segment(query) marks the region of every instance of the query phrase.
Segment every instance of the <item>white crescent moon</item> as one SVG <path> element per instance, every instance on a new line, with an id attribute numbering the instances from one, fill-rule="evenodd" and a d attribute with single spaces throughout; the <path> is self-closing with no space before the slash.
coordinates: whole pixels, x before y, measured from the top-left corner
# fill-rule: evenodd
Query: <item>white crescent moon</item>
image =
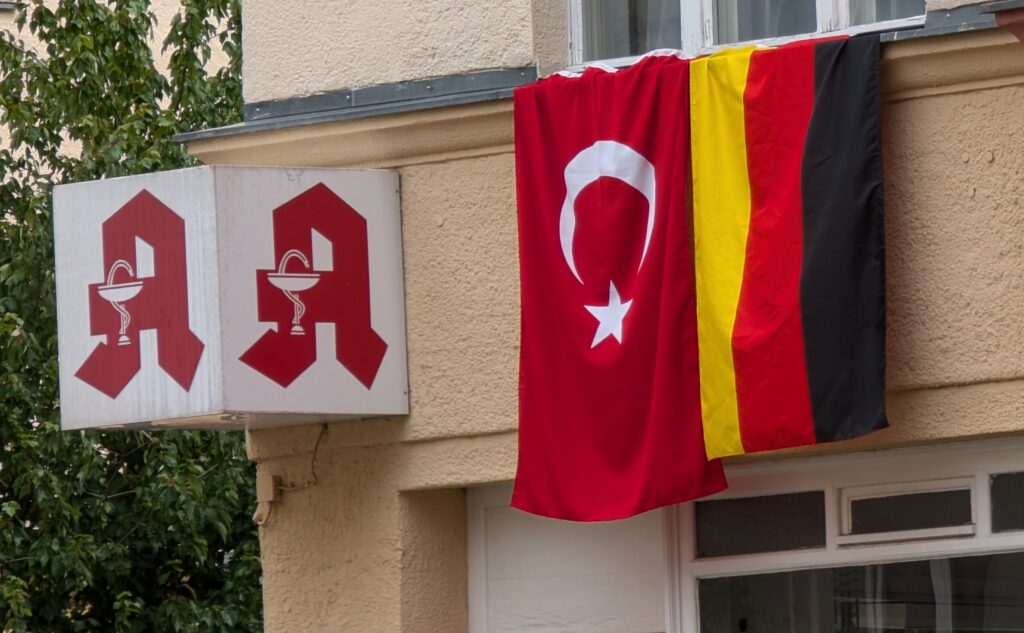
<path id="1" fill-rule="evenodd" d="M 656 187 L 654 166 L 643 156 L 625 144 L 614 141 L 597 141 L 574 156 L 565 167 L 564 176 L 567 192 L 560 214 L 560 237 L 562 250 L 567 264 L 575 277 L 583 284 L 575 264 L 572 250 L 576 221 L 574 205 L 577 196 L 586 186 L 602 177 L 611 177 L 622 181 L 640 192 L 648 201 L 648 216 L 645 239 L 639 267 L 643 264 L 650 242 L 655 220 L 655 197 Z"/>

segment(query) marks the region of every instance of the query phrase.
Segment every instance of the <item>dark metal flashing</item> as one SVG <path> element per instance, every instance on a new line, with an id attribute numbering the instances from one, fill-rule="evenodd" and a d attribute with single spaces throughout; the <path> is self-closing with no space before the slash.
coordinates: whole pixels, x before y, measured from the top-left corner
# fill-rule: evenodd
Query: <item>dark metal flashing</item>
<path id="1" fill-rule="evenodd" d="M 474 103 L 510 98 L 514 88 L 537 80 L 537 71 L 535 65 L 519 68 L 484 71 L 337 91 L 286 100 L 258 102 L 246 105 L 244 112 L 246 120 L 242 123 L 213 129 L 182 133 L 175 136 L 175 140 L 182 142 L 344 120 Z"/>
<path id="2" fill-rule="evenodd" d="M 17 9 L 17 3 L 13 2 L 0 2 L 0 10 L 13 10 Z"/>
<path id="3" fill-rule="evenodd" d="M 981 4 L 981 11 L 985 13 L 995 13 L 1019 9 L 1024 9 L 1024 0 L 995 0 L 997 1 L 987 2 Z"/>
<path id="4" fill-rule="evenodd" d="M 969 5 L 946 11 L 930 11 L 926 14 L 925 23 L 922 28 L 882 33 L 881 42 L 903 41 L 903 40 L 946 35 L 956 33 L 996 28 L 996 22 L 993 15 L 982 11 L 981 5 Z"/>
<path id="5" fill-rule="evenodd" d="M 465 95 L 482 92 L 487 93 L 509 89 L 534 81 L 538 75 L 534 65 L 520 68 L 482 71 L 442 77 L 385 84 L 356 89 L 346 89 L 291 99 L 257 102 L 244 105 L 244 119 L 248 121 L 337 110 L 345 110 L 381 106 L 387 104 L 435 102 L 458 98 Z"/>

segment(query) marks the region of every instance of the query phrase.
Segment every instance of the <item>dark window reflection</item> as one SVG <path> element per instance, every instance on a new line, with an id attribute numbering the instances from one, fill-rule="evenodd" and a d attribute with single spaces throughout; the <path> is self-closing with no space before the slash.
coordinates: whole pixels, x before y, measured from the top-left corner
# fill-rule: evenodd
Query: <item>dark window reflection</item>
<path id="1" fill-rule="evenodd" d="M 823 547 L 826 543 L 824 491 L 809 492 L 696 502 L 697 557 L 709 557 Z"/>
<path id="2" fill-rule="evenodd" d="M 865 534 L 966 525 L 972 524 L 971 491 L 967 489 L 904 494 L 853 500 L 851 504 L 852 524 L 851 534 Z"/>
<path id="3" fill-rule="evenodd" d="M 583 61 L 618 58 L 637 55 L 660 48 L 678 49 L 681 45 L 680 6 L 679 0 L 584 0 L 582 5 L 583 27 Z"/>
<path id="4" fill-rule="evenodd" d="M 794 35 L 815 32 L 817 28 L 816 0 L 717 0 L 714 5 L 714 15 L 716 26 L 715 44 L 734 43 L 753 40 Z"/>
<path id="5" fill-rule="evenodd" d="M 993 531 L 1000 532 L 1019 530 L 1024 530 L 1024 473 L 1018 472 L 991 476 L 992 523 Z"/>
<path id="6" fill-rule="evenodd" d="M 1024 632 L 1024 553 L 983 556 L 837 568 L 701 580 L 699 586 L 701 632 L 706 633 L 897 633 L 945 633 Z"/>

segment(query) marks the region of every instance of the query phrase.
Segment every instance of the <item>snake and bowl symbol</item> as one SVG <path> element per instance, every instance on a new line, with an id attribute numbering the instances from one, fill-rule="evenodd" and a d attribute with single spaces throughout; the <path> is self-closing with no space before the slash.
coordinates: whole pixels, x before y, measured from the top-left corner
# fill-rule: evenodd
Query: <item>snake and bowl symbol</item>
<path id="1" fill-rule="evenodd" d="M 304 253 L 296 249 L 289 249 L 281 258 L 276 272 L 267 274 L 268 281 L 274 286 L 281 290 L 292 303 L 294 307 L 291 332 L 292 335 L 302 335 L 306 333 L 300 322 L 302 317 L 306 310 L 305 305 L 297 295 L 302 292 L 308 290 L 317 284 L 320 278 L 320 273 L 313 272 L 310 262 Z M 287 272 L 286 268 L 291 259 L 298 259 L 305 267 L 308 272 Z"/>
<path id="2" fill-rule="evenodd" d="M 131 321 L 131 316 L 124 304 L 136 296 L 141 290 L 143 285 L 142 281 L 135 279 L 135 273 L 130 263 L 122 259 L 118 259 L 111 265 L 106 278 L 106 283 L 97 288 L 100 297 L 111 303 L 112 307 L 120 314 L 120 323 L 118 345 L 129 345 L 131 341 L 127 335 L 127 329 Z M 133 281 L 115 283 L 114 278 L 117 271 L 121 269 L 125 270 Z"/>

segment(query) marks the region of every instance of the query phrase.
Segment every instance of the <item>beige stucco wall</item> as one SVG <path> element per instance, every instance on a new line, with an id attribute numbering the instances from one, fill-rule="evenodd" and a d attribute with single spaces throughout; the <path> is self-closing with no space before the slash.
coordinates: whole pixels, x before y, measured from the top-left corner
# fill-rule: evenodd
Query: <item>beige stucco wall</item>
<path id="1" fill-rule="evenodd" d="M 411 402 L 408 418 L 343 422 L 330 425 L 316 456 L 317 485 L 282 494 L 261 534 L 265 579 L 266 631 L 465 631 L 465 487 L 514 477 L 518 343 L 518 286 L 510 103 L 504 101 L 194 142 L 189 150 L 209 163 L 390 166 L 401 171 Z M 1009 34 L 993 31 L 889 44 L 884 50 L 884 154 L 887 184 L 890 429 L 863 439 L 780 456 L 789 459 L 821 451 L 845 451 L 1024 432 L 1024 119 L 1024 50 Z M 286 484 L 304 485 L 311 477 L 318 426 L 250 432 L 248 449 L 261 477 L 280 475 Z"/>
<path id="2" fill-rule="evenodd" d="M 928 11 L 935 11 L 955 9 L 956 8 L 969 5 L 978 5 L 989 0 L 926 0 L 926 7 Z"/>
<path id="3" fill-rule="evenodd" d="M 530 0 L 503 0 L 499 2 L 452 2 L 448 0 L 428 0 L 389 2 L 367 0 L 308 2 L 300 4 L 267 0 L 246 0 L 243 4 L 243 81 L 245 102 L 280 99 L 333 90 L 497 68 L 526 66 L 534 59 Z"/>

